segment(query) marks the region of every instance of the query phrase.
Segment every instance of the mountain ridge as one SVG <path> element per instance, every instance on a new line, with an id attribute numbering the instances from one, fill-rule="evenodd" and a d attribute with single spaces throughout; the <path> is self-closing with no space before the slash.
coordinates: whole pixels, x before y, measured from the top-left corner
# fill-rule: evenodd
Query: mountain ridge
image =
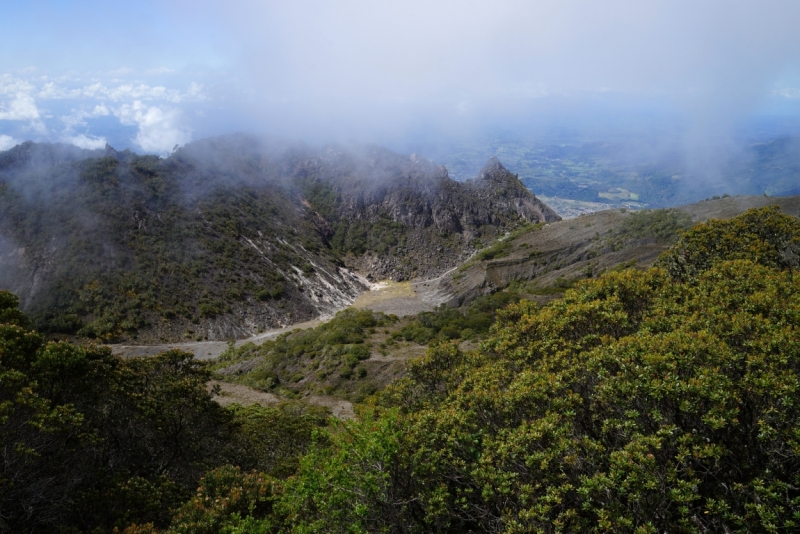
<path id="1" fill-rule="evenodd" d="M 524 224 L 559 218 L 496 161 L 477 179 L 462 183 L 450 179 L 446 169 L 417 156 L 402 156 L 377 146 L 329 146 L 319 148 L 236 135 L 202 140 L 177 149 L 167 159 L 107 149 L 92 151 L 29 143 L 0 154 L 0 187 L 0 286 L 19 293 L 23 307 L 42 329 L 58 334 L 86 336 L 108 341 L 136 339 L 147 342 L 235 338 L 311 318 L 341 308 L 366 289 L 369 279 L 405 280 L 438 274 L 461 263 L 475 249 Z"/>

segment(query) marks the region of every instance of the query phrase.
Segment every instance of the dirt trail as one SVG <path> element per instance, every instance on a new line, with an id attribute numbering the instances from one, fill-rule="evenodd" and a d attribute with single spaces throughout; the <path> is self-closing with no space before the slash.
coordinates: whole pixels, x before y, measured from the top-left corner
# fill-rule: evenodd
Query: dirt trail
<path id="1" fill-rule="evenodd" d="M 425 287 L 425 282 L 435 282 L 442 277 L 438 277 L 429 281 L 412 282 L 397 282 L 385 281 L 372 285 L 370 290 L 360 295 L 350 307 L 361 309 L 367 309 L 400 316 L 414 315 L 422 311 L 432 310 L 433 306 L 429 298 L 423 299 L 417 289 Z M 215 341 L 206 342 L 190 342 L 153 345 L 111 345 L 112 353 L 125 357 L 154 355 L 167 350 L 178 349 L 190 352 L 198 359 L 207 360 L 218 358 L 227 348 L 229 342 Z M 235 384 L 213 380 L 208 384 L 209 388 L 218 385 L 222 394 L 214 399 L 224 406 L 235 403 L 246 405 L 256 404 L 275 405 L 281 402 L 281 398 L 273 394 L 259 391 L 241 384 Z M 333 415 L 340 419 L 355 419 L 355 413 L 351 402 L 331 396 L 311 395 L 301 399 L 310 404 L 328 407 Z M 234 341 L 236 347 L 248 343 L 261 344 L 291 330 L 313 328 L 326 322 L 332 317 L 328 316 L 278 329 L 270 330 L 251 337 Z M 389 362 L 399 359 L 407 359 L 424 355 L 424 347 L 414 347 L 393 358 L 374 353 L 370 359 L 376 362 Z"/>
<path id="2" fill-rule="evenodd" d="M 430 310 L 439 303 L 432 303 L 429 298 L 424 298 L 417 289 L 424 287 L 424 283 L 438 281 L 441 277 L 427 281 L 415 282 L 396 282 L 386 281 L 372 284 L 370 290 L 363 293 L 349 307 L 367 309 L 400 316 L 414 315 L 422 311 Z M 210 360 L 218 357 L 228 348 L 228 341 L 198 341 L 152 345 L 126 345 L 120 344 L 110 345 L 113 354 L 125 357 L 154 355 L 172 349 L 178 349 L 192 353 L 199 360 Z M 259 345 L 284 333 L 299 329 L 313 328 L 326 322 L 333 316 L 325 316 L 313 320 L 295 324 L 279 329 L 269 330 L 257 335 L 235 341 L 235 346 L 251 343 Z"/>
<path id="3" fill-rule="evenodd" d="M 270 405 L 278 404 L 281 400 L 279 397 L 273 394 L 256 390 L 245 385 L 222 382 L 213 380 L 208 383 L 209 390 L 215 386 L 220 386 L 220 395 L 213 398 L 223 406 L 236 403 L 246 406 L 253 404 Z"/>
<path id="4" fill-rule="evenodd" d="M 187 342 L 156 345 L 130 345 L 114 344 L 110 345 L 113 354 L 125 357 L 140 356 L 149 356 L 173 349 L 179 349 L 194 354 L 195 358 L 202 360 L 215 359 L 227 349 L 229 342 L 221 341 Z M 250 342 L 259 345 L 270 339 L 273 339 L 284 333 L 299 329 L 313 328 L 327 321 L 331 317 L 322 317 L 314 320 L 294 324 L 281 329 L 269 330 L 248 338 L 241 339 L 234 342 L 237 347 Z"/>

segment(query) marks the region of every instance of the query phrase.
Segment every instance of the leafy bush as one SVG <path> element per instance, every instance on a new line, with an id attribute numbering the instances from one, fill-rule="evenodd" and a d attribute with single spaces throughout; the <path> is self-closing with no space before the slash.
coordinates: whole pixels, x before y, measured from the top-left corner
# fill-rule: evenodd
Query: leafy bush
<path id="1" fill-rule="evenodd" d="M 519 301 L 519 295 L 512 291 L 505 291 L 479 297 L 472 302 L 466 309 L 462 310 L 443 305 L 432 312 L 422 312 L 416 316 L 416 320 L 392 334 L 392 339 L 402 339 L 406 341 L 413 341 L 419 344 L 428 344 L 434 340 L 469 339 L 477 335 L 481 336 L 487 333 L 497 310 L 511 303 Z"/>
<path id="2" fill-rule="evenodd" d="M 766 266 L 778 268 L 797 267 L 800 263 L 800 220 L 783 214 L 777 206 L 769 206 L 758 209 L 752 209 L 740 216 L 727 221 L 715 220 L 696 226 L 684 234 L 676 245 L 659 260 L 659 264 L 666 268 L 673 277 L 680 279 L 691 278 L 717 262 L 738 259 L 747 259 Z"/>
<path id="3" fill-rule="evenodd" d="M 353 370 L 359 362 L 368 359 L 372 349 L 365 341 L 365 335 L 374 327 L 388 326 L 398 318 L 366 310 L 348 309 L 340 312 L 328 322 L 315 328 L 284 335 L 274 340 L 270 340 L 259 346 L 252 344 L 229 348 L 220 358 L 215 368 L 225 368 L 237 362 L 259 359 L 260 363 L 250 371 L 235 375 L 226 375 L 225 379 L 267 391 L 272 390 L 288 396 L 294 395 L 297 387 L 290 384 L 300 382 L 306 377 L 315 377 L 314 383 L 322 381 L 335 389 L 343 385 L 339 380 L 349 380 L 353 375 Z"/>
<path id="4" fill-rule="evenodd" d="M 744 248 L 731 247 L 736 258 L 699 256 L 691 278 L 676 280 L 664 269 L 612 272 L 577 284 L 564 298 L 541 308 L 523 300 L 499 312 L 497 324 L 476 353 L 464 354 L 452 343 L 439 343 L 410 365 L 407 377 L 383 393 L 382 404 L 392 408 L 331 434 L 330 442 L 306 456 L 277 506 L 288 520 L 286 531 L 587 532 L 796 532 L 800 515 L 800 410 L 800 283 L 791 265 L 774 265 L 767 237 Z M 759 219 L 751 213 L 722 229 L 717 223 L 695 227 L 696 236 L 712 229 L 749 236 L 758 232 Z"/>
<path id="5" fill-rule="evenodd" d="M 214 401 L 206 386 L 211 376 L 207 366 L 188 354 L 175 350 L 146 358 L 116 358 L 105 348 L 48 342 L 41 335 L 27 329 L 28 319 L 18 311 L 16 296 L 0 290 L 0 448 L 5 451 L 0 468 L 0 532 L 49 532 L 108 531 L 135 523 L 153 528 L 169 525 L 173 510 L 189 499 L 205 472 L 232 462 L 247 470 L 255 469 L 283 478 L 296 472 L 299 457 L 309 448 L 313 429 L 325 424 L 325 413 L 289 404 L 273 408 L 234 406 L 226 410 Z M 224 497 L 245 507 L 227 509 L 253 515 L 247 498 L 230 494 Z M 224 480 L 232 480 L 228 472 L 218 472 L 205 479 L 219 488 Z M 245 485 L 265 480 L 254 475 L 241 475 Z"/>
<path id="6" fill-rule="evenodd" d="M 245 407 L 234 404 L 229 409 L 235 428 L 235 436 L 231 441 L 228 456 L 233 463 L 244 468 L 264 473 L 276 478 L 284 478 L 293 475 L 298 466 L 299 459 L 311 444 L 313 431 L 317 428 L 325 426 L 329 414 L 324 409 L 294 402 L 286 402 L 274 407 L 263 407 L 257 404 Z"/>
<path id="7" fill-rule="evenodd" d="M 165 532 L 169 534 L 215 534 L 221 532 L 253 532 L 252 528 L 258 523 L 256 532 L 271 532 L 269 517 L 272 513 L 273 501 L 279 487 L 275 480 L 258 473 L 242 473 L 238 467 L 224 466 L 209 472 L 202 480 L 195 496 L 177 509 L 169 527 Z M 124 534 L 155 534 L 160 531 L 152 523 L 145 525 L 132 525 L 124 530 Z"/>
<path id="8" fill-rule="evenodd" d="M 512 248 L 512 243 L 506 239 L 497 242 L 490 247 L 483 249 L 475 255 L 475 259 L 479 261 L 486 261 L 500 258 L 509 254 Z"/>

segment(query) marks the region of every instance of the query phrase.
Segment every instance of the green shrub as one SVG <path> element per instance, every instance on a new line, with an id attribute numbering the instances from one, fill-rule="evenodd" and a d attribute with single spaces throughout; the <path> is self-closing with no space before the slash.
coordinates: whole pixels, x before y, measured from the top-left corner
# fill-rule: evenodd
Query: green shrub
<path id="1" fill-rule="evenodd" d="M 438 344 L 409 366 L 408 375 L 381 395 L 381 403 L 397 409 L 352 425 L 310 455 L 282 498 L 296 531 L 599 532 L 795 532 L 800 514 L 800 405 L 795 401 L 800 386 L 800 286 L 792 265 L 773 265 L 768 237 L 743 249 L 733 247 L 734 261 L 720 253 L 714 261 L 698 255 L 693 277 L 677 281 L 664 269 L 618 271 L 579 283 L 562 298 L 541 309 L 525 300 L 498 311 L 498 322 L 477 353 L 463 355 L 453 343 Z M 761 226 L 756 217 L 726 225 L 746 237 Z M 435 324 L 435 313 L 424 320 Z"/>

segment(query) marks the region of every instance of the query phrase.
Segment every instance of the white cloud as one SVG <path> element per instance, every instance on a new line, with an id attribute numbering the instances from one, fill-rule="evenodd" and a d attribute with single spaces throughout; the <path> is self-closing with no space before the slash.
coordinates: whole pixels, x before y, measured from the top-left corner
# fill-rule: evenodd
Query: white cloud
<path id="1" fill-rule="evenodd" d="M 0 77 L 0 97 L 4 96 L 31 101 L 34 97 L 44 100 L 92 99 L 96 100 L 122 103 L 137 101 L 180 103 L 187 101 L 201 101 L 206 99 L 203 85 L 192 81 L 185 92 L 160 85 L 149 85 L 140 81 L 121 82 L 117 80 L 94 79 L 90 84 L 81 84 L 79 79 L 64 76 L 53 78 L 45 76 L 34 79 L 24 79 L 3 73 Z M 156 69 L 151 73 L 163 73 L 170 69 Z M 24 98 L 19 95 L 29 95 Z"/>
<path id="2" fill-rule="evenodd" d="M 136 125 L 139 129 L 136 136 L 135 141 L 144 151 L 163 154 L 169 153 L 175 145 L 181 145 L 191 140 L 191 131 L 179 125 L 180 113 L 177 109 L 146 105 L 138 100 L 130 104 L 123 104 L 115 113 L 123 125 Z"/>
<path id="3" fill-rule="evenodd" d="M 161 68 L 156 68 L 147 70 L 146 73 L 149 75 L 155 75 L 173 73 L 174 71 L 175 70 L 165 67 L 159 67 Z"/>
<path id="4" fill-rule="evenodd" d="M 78 110 L 72 110 L 71 114 L 59 117 L 63 123 L 64 122 L 68 130 L 76 126 L 86 124 L 85 119 L 107 116 L 111 113 L 104 103 L 101 103 L 94 106 L 94 108 L 90 111 L 82 109 Z"/>
<path id="5" fill-rule="evenodd" d="M 74 88 L 72 89 L 57 86 L 54 82 L 47 82 L 42 87 L 38 94 L 38 97 L 44 99 L 71 99 L 80 97 L 82 93 L 81 89 Z"/>
<path id="6" fill-rule="evenodd" d="M 107 140 L 103 137 L 90 137 L 83 134 L 62 138 L 63 142 L 72 144 L 81 148 L 88 149 L 93 149 L 104 148 L 107 142 Z"/>
<path id="7" fill-rule="evenodd" d="M 93 98 L 102 98 L 117 102 L 137 100 L 142 101 L 167 101 L 173 103 L 178 103 L 182 101 L 184 97 L 180 91 L 168 89 L 163 86 L 151 86 L 141 83 L 137 84 L 129 83 L 124 84 L 114 87 L 109 87 L 100 82 L 96 82 L 83 88 L 82 93 L 84 97 Z"/>
<path id="8" fill-rule="evenodd" d="M 0 104 L 0 120 L 24 121 L 22 120 L 37 121 L 40 117 L 40 113 L 33 97 L 29 94 L 22 92 L 18 92 L 10 102 Z"/>
<path id="9" fill-rule="evenodd" d="M 0 135 L 0 151 L 4 151 L 9 149 L 21 143 L 10 136 L 6 135 Z"/>
<path id="10" fill-rule="evenodd" d="M 800 99 L 800 88 L 790 87 L 783 88 L 773 91 L 773 96 L 781 98 L 793 100 L 796 99 Z"/>
<path id="11" fill-rule="evenodd" d="M 15 95 L 19 93 L 31 93 L 35 90 L 35 86 L 28 81 L 12 76 L 9 74 L 2 74 L 0 77 L 0 95 Z"/>
<path id="12" fill-rule="evenodd" d="M 103 102 L 100 104 L 95 106 L 91 114 L 91 116 L 96 117 L 103 116 L 107 116 L 111 113 L 110 112 Z"/>
<path id="13" fill-rule="evenodd" d="M 0 75 L 0 97 L 8 97 L 4 99 L 0 98 L 0 120 L 17 121 L 28 121 L 31 129 L 40 133 L 44 133 L 46 129 L 42 120 L 42 116 L 34 98 L 35 86 L 28 81 L 14 77 L 8 74 Z"/>
<path id="14" fill-rule="evenodd" d="M 87 148 L 97 148 L 105 145 L 106 139 L 102 132 L 78 127 L 96 126 L 86 119 L 114 116 L 124 125 L 138 127 L 136 137 L 132 140 L 147 152 L 168 153 L 175 144 L 183 144 L 191 139 L 191 129 L 186 127 L 182 115 L 186 104 L 207 100 L 202 83 L 192 82 L 182 90 L 159 85 L 153 85 L 137 80 L 110 79 L 109 74 L 121 76 L 132 73 L 130 69 L 121 69 L 86 82 L 73 75 L 25 77 L 21 74 L 0 74 L 0 120 L 28 122 L 24 129 L 37 133 L 39 139 L 44 139 L 53 119 L 57 119 L 61 123 L 59 140 Z M 166 74 L 170 69 L 160 68 L 147 74 Z M 11 142 L 9 137 L 3 142 Z"/>
<path id="15" fill-rule="evenodd" d="M 124 66 L 120 68 L 115 70 L 109 71 L 107 74 L 111 76 L 124 76 L 132 73 L 133 71 L 134 70 L 128 67 Z"/>
<path id="16" fill-rule="evenodd" d="M 205 96 L 203 92 L 204 86 L 195 82 L 191 82 L 188 92 L 185 94 L 188 96 L 198 100 L 204 100 Z"/>

